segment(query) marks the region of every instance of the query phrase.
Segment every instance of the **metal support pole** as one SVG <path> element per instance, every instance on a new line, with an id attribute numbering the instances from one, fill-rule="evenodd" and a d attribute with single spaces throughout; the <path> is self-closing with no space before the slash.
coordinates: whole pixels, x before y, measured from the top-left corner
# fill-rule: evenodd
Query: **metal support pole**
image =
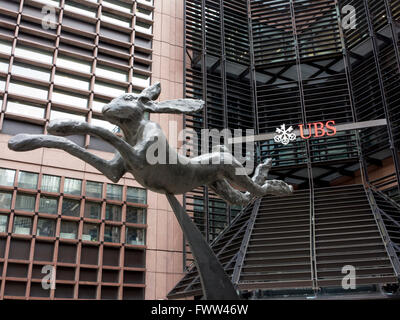
<path id="1" fill-rule="evenodd" d="M 191 249 L 198 272 L 200 276 L 204 299 L 211 300 L 238 300 L 239 298 L 237 293 L 231 281 L 219 261 L 199 230 L 191 219 L 186 213 L 183 207 L 179 203 L 175 196 L 171 194 L 165 194 L 173 210 Z"/>

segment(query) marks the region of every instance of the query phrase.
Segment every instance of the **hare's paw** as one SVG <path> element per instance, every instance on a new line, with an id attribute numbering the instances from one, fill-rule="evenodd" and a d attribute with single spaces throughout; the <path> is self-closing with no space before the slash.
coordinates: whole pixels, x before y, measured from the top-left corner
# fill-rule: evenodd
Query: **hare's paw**
<path id="1" fill-rule="evenodd" d="M 50 122 L 47 128 L 48 132 L 53 135 L 61 136 L 65 136 L 72 135 L 79 130 L 82 130 L 86 125 L 87 127 L 87 123 L 74 120 L 61 119 L 59 120 L 55 120 Z"/>
<path id="2" fill-rule="evenodd" d="M 8 143 L 9 150 L 10 149 L 17 152 L 26 151 L 30 151 L 36 149 L 40 147 L 38 144 L 40 144 L 40 137 L 34 135 L 22 134 L 18 134 L 10 139 Z"/>

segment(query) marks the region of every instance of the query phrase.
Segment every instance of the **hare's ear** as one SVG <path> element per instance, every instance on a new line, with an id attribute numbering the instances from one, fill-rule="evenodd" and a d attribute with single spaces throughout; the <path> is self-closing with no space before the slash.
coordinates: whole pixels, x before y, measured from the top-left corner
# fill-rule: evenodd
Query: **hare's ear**
<path id="1" fill-rule="evenodd" d="M 156 100 L 159 96 L 161 92 L 161 86 L 160 82 L 158 82 L 153 85 L 145 89 L 141 92 L 140 97 L 142 97 L 146 99 L 147 100 Z"/>
<path id="2" fill-rule="evenodd" d="M 157 103 L 157 102 L 148 101 L 148 102 L 143 104 L 146 111 L 154 113 L 161 113 L 184 114 L 190 114 L 198 112 L 202 110 L 204 106 L 204 101 L 200 100 L 188 99 L 180 99 L 176 100 L 171 100 Z"/>

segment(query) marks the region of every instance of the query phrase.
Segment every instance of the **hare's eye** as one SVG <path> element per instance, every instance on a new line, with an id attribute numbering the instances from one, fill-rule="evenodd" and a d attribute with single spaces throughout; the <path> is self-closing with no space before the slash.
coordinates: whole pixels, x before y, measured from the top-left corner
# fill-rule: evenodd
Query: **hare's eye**
<path id="1" fill-rule="evenodd" d="M 128 95 L 124 97 L 124 100 L 129 101 L 133 101 L 134 100 L 134 96 L 132 95 Z"/>

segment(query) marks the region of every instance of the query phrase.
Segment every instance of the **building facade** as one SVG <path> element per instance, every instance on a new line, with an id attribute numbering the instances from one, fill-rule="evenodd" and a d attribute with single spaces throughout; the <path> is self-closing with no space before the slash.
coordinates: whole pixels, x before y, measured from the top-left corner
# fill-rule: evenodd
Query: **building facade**
<path id="1" fill-rule="evenodd" d="M 104 0 L 71 1 L 67 0 L 8 0 L 0 2 L 0 99 L 1 103 L 0 136 L 0 299 L 162 299 L 182 276 L 182 234 L 165 197 L 145 190 L 129 175 L 123 177 L 117 184 L 113 184 L 91 166 L 61 151 L 42 149 L 26 153 L 15 153 L 8 150 L 7 143 L 11 136 L 19 133 L 46 134 L 46 126 L 50 120 L 62 118 L 81 120 L 107 128 L 119 135 L 119 130 L 102 119 L 101 108 L 111 99 L 125 92 L 139 92 L 158 80 L 162 85 L 161 100 L 183 97 L 183 1 L 140 0 L 136 1 Z M 92 136 L 72 136 L 72 141 L 105 159 L 113 158 L 113 148 Z M 179 116 L 152 115 L 167 133 L 169 121 L 183 122 Z M 41 280 L 55 278 L 55 288 L 43 288 Z"/>
<path id="2" fill-rule="evenodd" d="M 254 129 L 257 136 L 254 157 L 257 164 L 271 157 L 274 163 L 269 178 L 282 179 L 295 186 L 296 191 L 293 197 L 278 199 L 266 197 L 253 203 L 237 216 L 227 204 L 221 203 L 208 188 L 201 188 L 185 196 L 186 207 L 212 243 L 214 250 L 236 286 L 246 297 L 259 298 L 283 296 L 321 296 L 331 293 L 336 297 L 350 292 L 341 287 L 342 267 L 349 265 L 355 267 L 359 288 L 364 293 L 382 293 L 388 287 L 398 288 L 399 264 L 399 184 L 400 178 L 399 141 L 399 51 L 400 1 L 396 0 L 317 0 L 187 0 L 185 4 L 185 78 L 186 96 L 206 100 L 206 108 L 202 114 L 185 118 L 185 127 L 198 132 L 204 128 Z M 201 296 L 198 276 L 194 267 L 170 293 L 169 298 Z M 283 125 L 299 129 L 296 138 L 284 144 L 274 133 Z M 186 254 L 187 265 L 192 268 L 190 254 Z M 216 223 L 220 230 L 230 226 L 217 237 Z M 333 131 L 325 130 L 329 124 L 334 124 Z"/>

